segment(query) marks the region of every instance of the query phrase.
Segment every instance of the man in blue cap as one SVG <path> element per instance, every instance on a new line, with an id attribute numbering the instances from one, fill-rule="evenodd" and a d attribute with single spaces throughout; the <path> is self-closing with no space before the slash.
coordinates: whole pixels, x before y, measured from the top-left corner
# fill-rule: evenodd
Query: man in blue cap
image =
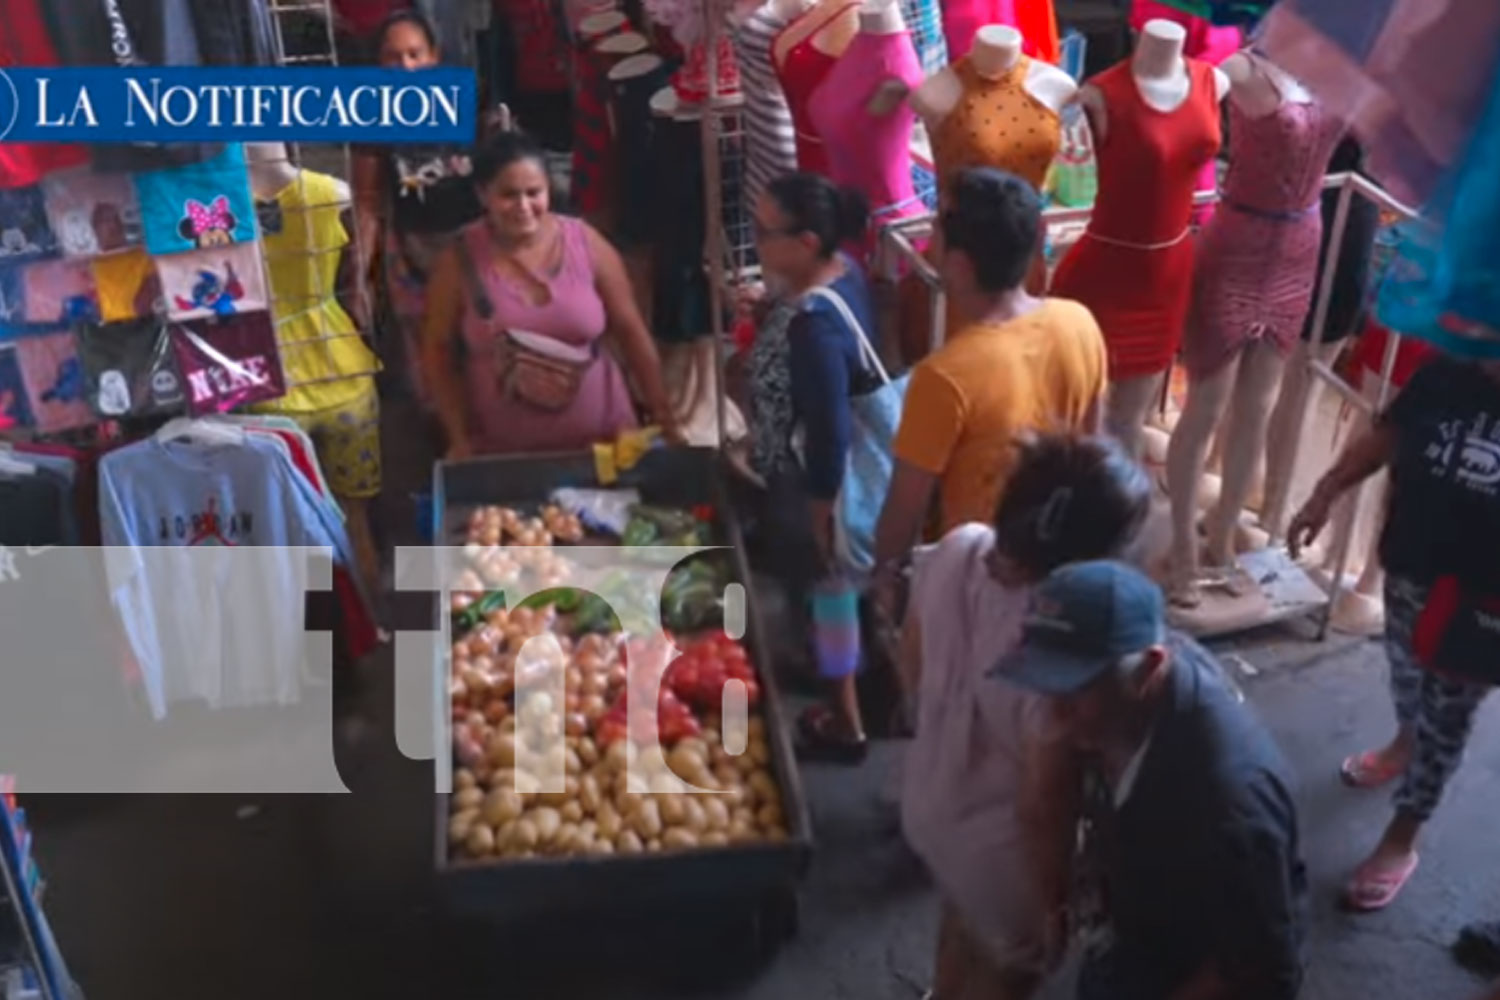
<path id="1" fill-rule="evenodd" d="M 1019 650 L 998 664 L 997 676 L 1051 697 L 1057 723 L 1091 763 L 1083 865 L 1096 871 L 1097 906 L 1104 917 L 1091 935 L 1079 985 L 1079 1000 L 1289 1000 L 1297 995 L 1302 979 L 1306 883 L 1289 771 L 1267 732 L 1230 690 L 1212 656 L 1198 644 L 1166 631 L 1163 596 L 1155 583 L 1124 563 L 1100 561 L 1068 565 L 1055 571 L 1039 586 Z"/>

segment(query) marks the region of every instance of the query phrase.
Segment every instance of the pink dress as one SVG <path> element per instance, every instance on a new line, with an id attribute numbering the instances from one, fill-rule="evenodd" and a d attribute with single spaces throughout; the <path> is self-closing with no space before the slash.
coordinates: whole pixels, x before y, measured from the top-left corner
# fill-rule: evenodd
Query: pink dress
<path id="1" fill-rule="evenodd" d="M 994 531 L 986 525 L 973 523 L 956 527 L 936 544 L 915 551 L 911 601 L 921 635 L 921 666 L 916 733 L 905 755 L 901 801 L 903 828 L 908 843 L 927 865 L 944 899 L 959 910 L 965 925 L 995 962 L 1017 961 L 1030 954 L 1043 919 L 1018 814 L 1027 736 L 1046 724 L 1046 700 L 989 675 L 998 661 L 1018 644 L 1030 591 L 1003 587 L 990 576 L 986 559 L 994 544 Z"/>
<path id="2" fill-rule="evenodd" d="M 915 90 L 924 76 L 909 32 L 880 34 L 860 32 L 809 98 L 808 115 L 827 152 L 829 175 L 836 183 L 861 190 L 870 205 L 872 225 L 863 250 L 872 250 L 880 226 L 923 210 L 912 182 L 910 146 L 914 115 L 906 100 L 897 101 L 889 113 L 877 116 L 866 110 L 871 99 L 884 83 L 895 78 Z"/>
<path id="3" fill-rule="evenodd" d="M 544 452 L 582 449 L 637 425 L 633 404 L 620 367 L 602 343 L 608 322 L 604 305 L 597 291 L 585 224 L 577 219 L 554 214 L 561 229 L 562 258 L 556 273 L 536 276 L 549 290 L 547 303 L 534 305 L 526 291 L 494 264 L 495 250 L 486 222 L 473 223 L 461 232 L 492 313 L 484 318 L 474 289 L 467 289 L 460 328 L 466 352 L 463 362 L 470 413 L 471 441 L 476 454 Z M 545 412 L 504 394 L 500 389 L 496 347 L 507 331 L 521 335 L 536 348 L 572 360 L 593 357 L 572 405 L 560 412 Z"/>
<path id="4" fill-rule="evenodd" d="M 1283 101 L 1274 112 L 1251 118 L 1230 100 L 1230 165 L 1222 186 L 1220 210 L 1200 236 L 1193 294 L 1182 354 L 1189 373 L 1202 376 L 1218 370 L 1255 338 L 1269 338 L 1285 356 L 1299 339 L 1311 301 L 1322 229 L 1321 206 L 1322 179 L 1344 127 L 1319 104 Z"/>
<path id="5" fill-rule="evenodd" d="M 849 4 L 837 7 L 824 18 L 822 10 L 817 7 L 787 25 L 772 43 L 773 59 L 780 36 L 795 29 L 800 32 L 804 19 L 811 17 L 822 17 L 817 27 L 788 49 L 776 70 L 794 126 L 797 163 L 799 170 L 827 175 L 829 171 L 827 147 L 810 120 L 809 103 L 812 95 L 839 59 L 819 49 L 813 42 L 824 29 L 846 15 L 855 5 Z"/>

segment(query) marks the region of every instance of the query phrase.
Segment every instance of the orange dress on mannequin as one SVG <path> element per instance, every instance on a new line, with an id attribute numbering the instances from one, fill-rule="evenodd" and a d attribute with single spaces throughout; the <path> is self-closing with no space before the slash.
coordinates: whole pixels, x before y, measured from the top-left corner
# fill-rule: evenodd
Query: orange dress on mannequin
<path id="1" fill-rule="evenodd" d="M 1157 374 L 1171 366 L 1181 340 L 1191 291 L 1194 250 L 1188 231 L 1198 173 L 1218 151 L 1221 141 L 1219 100 L 1214 69 L 1209 63 L 1186 59 L 1191 91 L 1178 108 L 1164 113 L 1145 103 L 1127 60 L 1088 81 L 1102 95 L 1107 114 L 1106 138 L 1097 148 L 1098 192 L 1088 230 L 1062 261 L 1053 280 L 1051 295 L 1080 301 L 1092 310 L 1108 343 L 1111 381 Z"/>
<path id="2" fill-rule="evenodd" d="M 1022 55 L 1004 75 L 992 80 L 978 73 L 967 56 L 951 64 L 962 89 L 958 104 L 933 128 L 931 142 L 940 191 L 946 189 L 952 177 L 962 169 L 975 166 L 996 166 L 1018 175 L 1040 190 L 1060 143 L 1060 120 L 1058 114 L 1023 88 L 1033 60 Z"/>

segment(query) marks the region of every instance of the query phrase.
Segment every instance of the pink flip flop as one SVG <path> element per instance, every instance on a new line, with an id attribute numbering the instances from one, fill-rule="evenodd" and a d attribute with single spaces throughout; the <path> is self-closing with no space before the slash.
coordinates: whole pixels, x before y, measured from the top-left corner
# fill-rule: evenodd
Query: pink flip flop
<path id="1" fill-rule="evenodd" d="M 1372 789 L 1385 785 L 1401 776 L 1404 770 L 1404 765 L 1399 767 L 1387 762 L 1378 752 L 1368 751 L 1345 758 L 1340 767 L 1340 777 L 1349 786 L 1362 789 Z"/>
<path id="2" fill-rule="evenodd" d="M 1419 858 L 1416 852 L 1412 852 L 1407 862 L 1398 868 L 1382 870 L 1376 869 L 1372 858 L 1359 866 L 1346 889 L 1345 896 L 1346 906 L 1358 912 L 1374 912 L 1385 908 L 1394 901 L 1418 866 Z"/>

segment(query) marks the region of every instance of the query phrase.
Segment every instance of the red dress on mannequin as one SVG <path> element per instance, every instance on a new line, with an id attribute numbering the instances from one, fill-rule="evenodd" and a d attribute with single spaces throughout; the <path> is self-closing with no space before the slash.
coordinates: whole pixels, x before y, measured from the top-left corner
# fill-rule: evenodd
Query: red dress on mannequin
<path id="1" fill-rule="evenodd" d="M 811 97 L 839 58 L 814 46 L 814 41 L 823 31 L 859 4 L 846 4 L 824 13 L 815 8 L 808 16 L 823 17 L 823 22 L 789 49 L 777 70 L 794 126 L 798 169 L 828 176 L 831 172 L 827 151 L 812 122 L 809 107 Z M 782 32 L 801 29 L 799 19 L 790 23 Z M 777 47 L 773 40 L 772 51 Z"/>
<path id="2" fill-rule="evenodd" d="M 1093 312 L 1108 341 L 1111 381 L 1157 374 L 1171 366 L 1181 339 L 1192 285 L 1194 250 L 1188 231 L 1198 173 L 1220 148 L 1219 95 L 1213 66 L 1189 58 L 1190 93 L 1179 107 L 1166 113 L 1149 106 L 1142 97 L 1127 59 L 1089 81 L 1102 95 L 1107 112 L 1106 137 L 1097 149 L 1098 193 L 1088 230 L 1063 259 L 1054 278 L 1051 295 L 1083 302 Z"/>

